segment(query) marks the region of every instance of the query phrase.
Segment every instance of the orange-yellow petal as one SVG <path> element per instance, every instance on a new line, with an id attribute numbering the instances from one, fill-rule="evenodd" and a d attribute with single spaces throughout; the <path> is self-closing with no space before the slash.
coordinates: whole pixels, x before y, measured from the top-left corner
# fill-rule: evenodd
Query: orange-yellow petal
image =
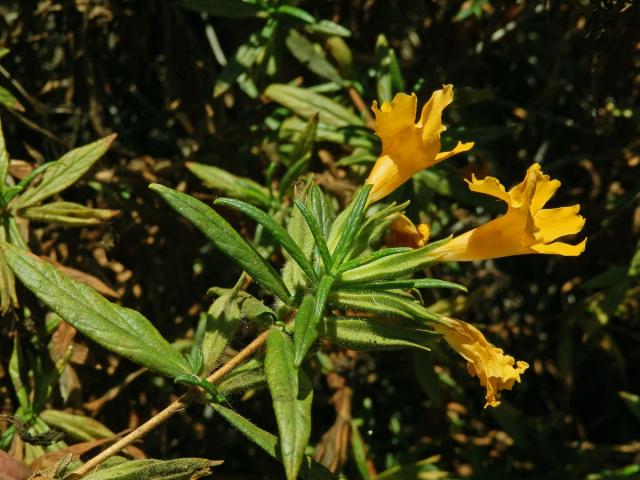
<path id="1" fill-rule="evenodd" d="M 474 145 L 470 143 L 460 143 L 450 152 L 440 152 L 440 134 L 445 128 L 442 122 L 442 111 L 453 100 L 453 86 L 445 85 L 442 90 L 435 91 L 423 109 L 419 120 L 416 124 L 417 100 L 416 94 L 408 95 L 403 93 L 397 94 L 391 102 L 384 102 L 379 109 L 377 103 L 373 102 L 372 109 L 376 118 L 375 130 L 382 142 L 382 151 L 366 182 L 373 185 L 368 202 L 372 203 L 380 200 L 410 179 L 416 173 L 455 154 L 469 150 Z"/>
<path id="2" fill-rule="evenodd" d="M 429 100 L 424 106 L 422 110 L 418 126 L 422 128 L 422 138 L 424 143 L 439 142 L 440 134 L 447 129 L 442 123 L 442 112 L 453 100 L 453 85 L 444 85 L 442 90 L 438 90 L 434 92 Z"/>
<path id="3" fill-rule="evenodd" d="M 474 147 L 474 142 L 469 142 L 463 143 L 459 141 L 455 147 L 451 151 L 441 152 L 436 155 L 436 163 L 447 159 L 459 153 L 462 153 L 469 150 Z"/>
<path id="4" fill-rule="evenodd" d="M 578 256 L 585 251 L 587 238 L 584 238 L 578 245 L 573 245 L 561 242 L 555 242 L 548 244 L 543 244 L 535 245 L 531 247 L 536 253 L 545 254 L 553 254 L 565 256 Z"/>
<path id="5" fill-rule="evenodd" d="M 470 375 L 478 377 L 480 384 L 486 388 L 486 401 L 485 408 L 489 406 L 495 407 L 500 404 L 499 398 L 501 390 L 511 390 L 515 382 L 520 382 L 520 376 L 528 367 L 528 363 L 521 361 L 517 361 L 511 356 L 504 354 L 503 350 L 489 343 L 478 329 L 467 323 L 442 316 L 442 323 L 434 323 L 435 330 L 442 334 L 449 345 L 457 351 L 467 362 L 467 368 Z"/>
<path id="6" fill-rule="evenodd" d="M 579 204 L 573 206 L 539 210 L 534 216 L 535 226 L 537 227 L 536 238 L 543 243 L 548 243 L 567 235 L 575 234 L 582 230 L 585 222 L 584 217 L 578 215 L 580 208 Z"/>

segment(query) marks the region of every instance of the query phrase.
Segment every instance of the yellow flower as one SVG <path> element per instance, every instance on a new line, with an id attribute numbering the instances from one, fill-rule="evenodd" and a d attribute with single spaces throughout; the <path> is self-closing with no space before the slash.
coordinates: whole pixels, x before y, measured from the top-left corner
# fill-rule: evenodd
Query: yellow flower
<path id="1" fill-rule="evenodd" d="M 403 93 L 397 94 L 391 102 L 384 102 L 379 110 L 376 101 L 373 102 L 372 109 L 376 117 L 375 131 L 382 141 L 382 152 L 366 181 L 373 186 L 369 199 L 370 203 L 376 202 L 389 194 L 412 177 L 416 173 L 454 155 L 473 148 L 473 142 L 463 144 L 459 142 L 452 151 L 440 152 L 440 135 L 445 129 L 441 120 L 442 112 L 453 100 L 453 85 L 445 85 L 442 90 L 436 90 L 423 108 L 418 123 L 415 123 L 417 108 L 417 98 L 415 94 L 408 95 Z"/>
<path id="2" fill-rule="evenodd" d="M 578 233 L 583 227 L 585 220 L 578 214 L 580 205 L 547 209 L 542 209 L 560 186 L 560 182 L 542 173 L 540 166 L 536 163 L 529 168 L 524 181 L 507 192 L 496 178 L 490 176 L 478 181 L 473 175 L 471 182 L 467 181 L 470 190 L 495 197 L 507 203 L 507 212 L 502 216 L 481 226 L 454 238 L 449 242 L 430 253 L 441 254 L 442 261 L 469 261 L 525 254 L 554 254 L 566 256 L 577 256 L 585 250 L 586 238 L 576 245 L 553 241 L 560 237 Z"/>
<path id="3" fill-rule="evenodd" d="M 386 241 L 387 244 L 394 247 L 406 247 L 419 248 L 423 246 L 428 242 L 430 235 L 430 229 L 429 225 L 425 224 L 414 225 L 409 218 L 404 215 L 400 215 L 390 226 Z"/>
<path id="4" fill-rule="evenodd" d="M 467 368 L 470 375 L 478 377 L 482 386 L 486 387 L 486 401 L 485 408 L 489 406 L 496 407 L 500 404 L 499 398 L 501 390 L 511 390 L 515 382 L 520 382 L 520 376 L 529 366 L 526 362 L 517 361 L 511 356 L 504 354 L 502 350 L 489 343 L 480 331 L 471 325 L 461 321 L 441 316 L 443 323 L 434 323 L 435 330 L 442 334 L 449 345 L 457 351 L 467 362 Z"/>

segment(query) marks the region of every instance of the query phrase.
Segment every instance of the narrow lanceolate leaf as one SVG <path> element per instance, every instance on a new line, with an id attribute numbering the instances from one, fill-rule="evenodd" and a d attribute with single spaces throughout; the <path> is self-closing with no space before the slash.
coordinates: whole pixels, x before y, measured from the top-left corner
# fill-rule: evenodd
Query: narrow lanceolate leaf
<path id="1" fill-rule="evenodd" d="M 438 256 L 434 256 L 429 253 L 442 243 L 440 242 L 435 242 L 423 247 L 409 251 L 386 256 L 374 260 L 368 263 L 354 268 L 341 273 L 337 280 L 341 283 L 360 283 L 379 280 L 389 280 L 404 276 L 423 268 L 438 260 Z"/>
<path id="2" fill-rule="evenodd" d="M 187 162 L 186 167 L 203 182 L 206 187 L 212 188 L 222 192 L 230 197 L 248 202 L 252 204 L 266 208 L 270 205 L 270 199 L 269 192 L 266 188 L 249 178 L 237 176 L 223 169 L 214 166 L 193 162 Z"/>
<path id="3" fill-rule="evenodd" d="M 438 316 L 434 314 L 413 299 L 412 297 L 391 292 L 383 291 L 361 291 L 339 290 L 331 293 L 329 297 L 329 302 L 338 307 L 377 314 L 381 316 L 403 318 L 416 321 L 421 323 L 426 322 L 439 322 Z"/>
<path id="4" fill-rule="evenodd" d="M 207 313 L 207 320 L 201 348 L 202 353 L 204 357 L 204 364 L 203 375 L 207 376 L 214 370 L 220 356 L 229 342 L 231 341 L 242 318 L 242 314 L 238 305 L 237 298 L 238 288 L 228 290 L 215 300 L 212 304 Z"/>
<path id="5" fill-rule="evenodd" d="M 442 280 L 430 278 L 425 278 L 421 279 L 410 279 L 382 281 L 375 281 L 358 284 L 350 284 L 342 287 L 346 289 L 361 290 L 386 290 L 404 289 L 439 288 L 443 288 L 460 290 L 466 292 L 468 291 L 467 288 L 459 284 Z"/>
<path id="6" fill-rule="evenodd" d="M 353 202 L 353 206 L 347 219 L 345 227 L 333 253 L 333 266 L 339 266 L 345 258 L 352 243 L 361 225 L 364 213 L 367 203 L 368 196 L 373 185 L 367 184 L 362 189 Z"/>
<path id="7" fill-rule="evenodd" d="M 303 299 L 297 312 L 295 317 L 294 348 L 294 359 L 296 367 L 299 366 L 310 346 L 318 335 L 317 329 L 313 317 L 316 297 L 308 293 Z M 300 363 L 296 361 L 300 358 Z"/>
<path id="8" fill-rule="evenodd" d="M 0 120 L 0 194 L 4 191 L 5 187 L 6 180 L 10 159 L 9 155 L 6 148 L 6 144 L 2 127 L 2 124 Z"/>
<path id="9" fill-rule="evenodd" d="M 328 275 L 324 275 L 321 280 L 315 296 L 311 295 L 307 295 L 303 300 L 300 308 L 297 313 L 295 320 L 294 345 L 294 363 L 296 367 L 300 367 L 307 353 L 315 342 L 318 336 L 318 324 L 323 316 L 326 303 L 334 278 Z"/>
<path id="10" fill-rule="evenodd" d="M 39 413 L 40 418 L 49 426 L 60 430 L 76 440 L 83 441 L 89 441 L 98 439 L 111 437 L 116 434 L 101 423 L 92 418 L 64 411 L 56 410 L 45 410 Z"/>
<path id="11" fill-rule="evenodd" d="M 290 85 L 280 84 L 272 84 L 265 91 L 266 96 L 286 107 L 301 117 L 308 119 L 317 114 L 321 123 L 327 124 L 336 127 L 344 127 L 349 125 L 362 126 L 364 123 L 357 115 L 350 110 L 336 102 L 326 97 L 303 88 Z"/>
<path id="12" fill-rule="evenodd" d="M 300 159 L 311 155 L 317 134 L 318 122 L 318 115 L 315 115 L 310 118 L 305 127 L 298 137 L 289 158 L 291 165 Z"/>
<path id="13" fill-rule="evenodd" d="M 31 187 L 18 197 L 16 201 L 16 208 L 21 209 L 37 204 L 49 197 L 62 191 L 74 183 L 86 173 L 106 152 L 116 138 L 115 133 L 92 143 L 72 150 L 64 155 L 45 171 L 40 182 L 36 185 Z"/>
<path id="14" fill-rule="evenodd" d="M 211 404 L 211 407 L 231 424 L 236 429 L 274 458 L 281 460 L 280 453 L 278 450 L 278 438 L 274 435 L 262 429 L 251 422 L 251 421 L 232 410 L 219 404 Z M 300 478 L 307 480 L 334 480 L 338 478 L 322 465 L 314 461 L 309 457 L 305 455 L 299 474 Z"/>
<path id="15" fill-rule="evenodd" d="M 380 319 L 373 317 L 324 317 L 318 324 L 319 336 L 328 339 L 338 346 L 354 350 L 370 351 L 385 350 L 394 350 L 410 348 L 429 350 L 428 345 L 437 335 L 434 331 L 415 325 L 407 325 L 401 322 Z"/>
<path id="16" fill-rule="evenodd" d="M 165 480 L 193 480 L 207 476 L 211 473 L 212 468 L 223 463 L 223 461 L 216 461 L 200 458 L 179 458 L 170 460 L 159 460 L 151 459 L 127 461 L 114 466 L 103 467 L 83 477 L 84 480 L 137 480 L 142 479 Z"/>
<path id="17" fill-rule="evenodd" d="M 218 391 L 224 395 L 244 391 L 266 385 L 266 380 L 264 372 L 264 358 L 254 358 L 234 370 L 223 378 L 220 382 L 216 384 Z"/>
<path id="18" fill-rule="evenodd" d="M 273 328 L 269 334 L 267 341 L 267 350 L 265 362 L 265 370 L 267 381 L 272 397 L 274 409 L 280 435 L 280 451 L 282 460 L 288 480 L 297 478 L 304 456 L 304 452 L 309 439 L 311 428 L 311 408 L 313 393 L 310 381 L 303 371 L 294 367 L 294 355 L 293 344 L 281 330 Z"/>
<path id="19" fill-rule="evenodd" d="M 247 272 L 258 284 L 271 291 L 286 304 L 290 304 L 291 300 L 289 291 L 276 271 L 249 243 L 218 214 L 211 208 L 202 202 L 188 195 L 158 184 L 151 184 L 150 188 L 160 194 L 165 201 L 179 213 L 195 225 L 199 229 L 227 256 L 235 263 Z"/>
<path id="20" fill-rule="evenodd" d="M 114 210 L 90 208 L 73 202 L 66 202 L 65 201 L 48 203 L 44 205 L 39 205 L 26 208 L 20 215 L 31 220 L 55 223 L 67 226 L 82 226 L 99 224 L 108 221 L 118 215 L 119 211 Z"/>
<path id="21" fill-rule="evenodd" d="M 18 99 L 8 90 L 0 86 L 0 104 L 8 108 L 22 112 L 26 111 L 25 110 L 24 106 L 20 103 Z"/>
<path id="22" fill-rule="evenodd" d="M 55 266 L 22 249 L 4 242 L 0 246 L 6 262 L 21 282 L 39 298 L 44 304 L 83 334 L 104 347 L 145 367 L 172 377 L 190 373 L 187 363 L 181 354 L 166 341 L 148 319 L 136 311 L 113 304 L 86 285 L 72 280 L 61 273 Z"/>
<path id="23" fill-rule="evenodd" d="M 239 211 L 253 219 L 265 228 L 273 237 L 289 254 L 313 283 L 317 283 L 317 277 L 305 255 L 299 247 L 284 228 L 273 219 L 274 218 L 263 211 L 244 202 L 238 200 L 222 198 L 215 201 L 215 204 L 225 206 Z"/>
<path id="24" fill-rule="evenodd" d="M 324 234 L 323 229 L 318 220 L 308 209 L 302 202 L 297 199 L 293 202 L 302 215 L 312 235 L 321 258 L 326 272 L 330 272 L 332 268 L 332 262 L 331 258 Z"/>
<path id="25" fill-rule="evenodd" d="M 294 57 L 311 71 L 317 75 L 328 80 L 339 84 L 343 84 L 343 79 L 335 68 L 326 58 L 322 50 L 316 47 L 304 36 L 299 33 L 294 29 L 290 29 L 286 41 L 287 47 Z"/>

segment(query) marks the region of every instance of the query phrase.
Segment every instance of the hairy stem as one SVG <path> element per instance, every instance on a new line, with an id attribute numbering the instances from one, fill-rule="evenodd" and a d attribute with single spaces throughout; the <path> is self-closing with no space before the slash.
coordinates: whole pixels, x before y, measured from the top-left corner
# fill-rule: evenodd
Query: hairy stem
<path id="1" fill-rule="evenodd" d="M 69 478 L 74 479 L 80 478 L 96 468 L 105 461 L 144 436 L 178 412 L 186 408 L 196 396 L 185 394 L 131 432 L 75 470 Z M 265 330 L 248 345 L 238 353 L 220 368 L 211 374 L 207 379 L 210 383 L 216 383 L 259 350 L 265 342 L 268 334 L 269 330 Z"/>

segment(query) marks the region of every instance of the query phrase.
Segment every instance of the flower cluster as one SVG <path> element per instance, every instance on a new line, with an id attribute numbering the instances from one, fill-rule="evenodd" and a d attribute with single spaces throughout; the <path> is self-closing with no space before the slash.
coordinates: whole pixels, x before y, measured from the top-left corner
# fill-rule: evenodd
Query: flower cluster
<path id="1" fill-rule="evenodd" d="M 584 225 L 584 218 L 578 214 L 579 205 L 547 209 L 543 208 L 560 186 L 560 182 L 543 173 L 538 163 L 530 166 L 523 181 L 507 191 L 497 178 L 491 177 L 467 180 L 470 190 L 494 197 L 506 203 L 507 209 L 505 214 L 483 225 L 453 238 L 428 254 L 439 256 L 440 261 L 471 261 L 526 254 L 554 254 L 566 256 L 577 256 L 585 250 L 586 238 L 576 245 L 556 241 L 561 237 L 578 233 Z M 375 101 L 371 107 L 376 117 L 375 131 L 382 141 L 382 151 L 366 181 L 372 186 L 369 203 L 381 200 L 407 181 L 416 173 L 456 154 L 471 150 L 473 143 L 458 143 L 452 151 L 440 152 L 440 135 L 445 129 L 442 123 L 442 111 L 453 101 L 453 86 L 445 85 L 442 90 L 436 91 L 425 105 L 416 124 L 417 100 L 415 95 L 397 94 L 392 102 L 384 102 L 379 109 Z M 467 362 L 469 373 L 477 377 L 486 389 L 486 406 L 498 406 L 499 390 L 510 389 L 528 367 L 527 363 L 515 359 L 489 343 L 478 329 L 464 322 L 443 317 L 443 321 L 434 327 L 444 338 Z M 424 246 L 429 241 L 429 226 L 424 224 L 415 225 L 403 214 L 391 225 L 390 243 L 417 248 Z"/>

